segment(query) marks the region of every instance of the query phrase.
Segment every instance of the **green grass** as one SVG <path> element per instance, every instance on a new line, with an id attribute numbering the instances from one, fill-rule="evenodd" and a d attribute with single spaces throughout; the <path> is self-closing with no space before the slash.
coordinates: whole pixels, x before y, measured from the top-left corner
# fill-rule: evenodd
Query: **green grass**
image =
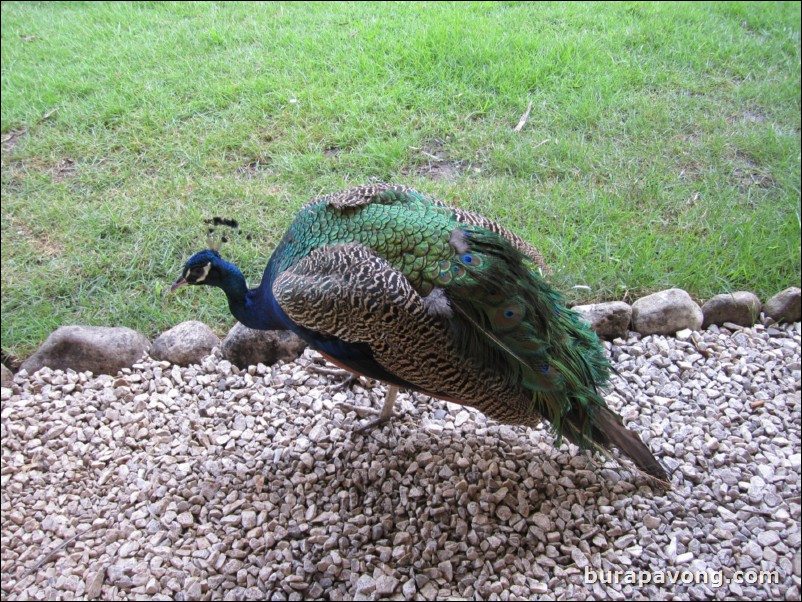
<path id="1" fill-rule="evenodd" d="M 684 287 L 700 301 L 723 291 L 749 289 L 765 298 L 800 281 L 800 3 L 391 3 L 2 3 L 2 346 L 4 355 L 25 357 L 56 327 L 67 324 L 128 325 L 152 337 L 184 319 L 199 318 L 222 332 L 232 323 L 222 294 L 192 289 L 169 300 L 165 293 L 187 256 L 206 244 L 201 219 L 216 215 L 236 216 L 253 238 L 232 241 L 224 251 L 256 285 L 271 250 L 299 206 L 315 195 L 376 179 L 409 184 L 449 202 L 493 216 L 538 246 L 556 271 L 553 280 L 574 301 L 628 299 L 670 286 Z M 512 131 L 530 101 L 534 109 L 521 132 Z"/>

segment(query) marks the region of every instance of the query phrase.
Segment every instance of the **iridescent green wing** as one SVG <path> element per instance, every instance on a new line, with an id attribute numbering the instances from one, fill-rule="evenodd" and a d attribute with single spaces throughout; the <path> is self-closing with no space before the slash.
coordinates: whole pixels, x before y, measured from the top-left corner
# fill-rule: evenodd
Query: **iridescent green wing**
<path id="1" fill-rule="evenodd" d="M 462 209 L 448 206 L 440 201 L 427 196 L 409 187 L 403 185 L 384 183 L 377 183 L 353 188 L 348 190 L 321 196 L 306 204 L 304 208 L 317 203 L 324 203 L 339 209 L 363 206 L 371 203 L 392 204 L 424 203 L 448 209 L 456 221 L 463 224 L 478 226 L 485 228 L 501 236 L 511 243 L 515 249 L 519 251 L 536 265 L 543 272 L 550 275 L 551 271 L 538 249 L 507 228 L 479 214 Z"/>

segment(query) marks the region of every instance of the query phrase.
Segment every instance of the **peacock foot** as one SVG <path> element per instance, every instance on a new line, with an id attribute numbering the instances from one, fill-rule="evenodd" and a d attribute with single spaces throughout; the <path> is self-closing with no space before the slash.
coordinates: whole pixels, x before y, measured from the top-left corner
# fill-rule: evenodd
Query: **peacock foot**
<path id="1" fill-rule="evenodd" d="M 364 433 L 384 424 L 393 418 L 400 417 L 399 413 L 395 412 L 394 406 L 398 391 L 398 387 L 389 384 L 383 407 L 381 410 L 342 403 L 338 405 L 347 410 L 352 410 L 361 416 L 365 414 L 378 414 L 377 418 L 370 421 L 365 424 L 355 428 L 354 432 L 359 433 Z"/>
<path id="2" fill-rule="evenodd" d="M 344 389 L 348 389 L 352 388 L 356 384 L 360 384 L 360 376 L 344 371 L 342 372 L 348 376 L 340 382 L 329 386 L 329 389 L 333 391 L 339 391 Z"/>
<path id="3" fill-rule="evenodd" d="M 329 386 L 330 389 L 334 391 L 350 388 L 357 383 L 362 384 L 362 381 L 369 381 L 366 377 L 360 376 L 343 369 L 322 365 L 311 362 L 305 367 L 310 370 L 327 376 L 340 377 L 344 379 L 340 382 Z M 362 385 L 369 389 L 370 385 Z"/>

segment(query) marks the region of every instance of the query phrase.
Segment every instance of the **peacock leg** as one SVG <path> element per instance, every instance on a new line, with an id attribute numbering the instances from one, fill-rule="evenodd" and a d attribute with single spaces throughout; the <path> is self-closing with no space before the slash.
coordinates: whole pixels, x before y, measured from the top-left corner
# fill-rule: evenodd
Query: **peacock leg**
<path id="1" fill-rule="evenodd" d="M 392 418 L 398 416 L 394 409 L 395 402 L 399 389 L 396 385 L 388 385 L 387 391 L 384 404 L 377 418 L 357 428 L 354 432 L 361 433 L 367 432 L 387 422 Z"/>
<path id="2" fill-rule="evenodd" d="M 372 429 L 385 423 L 391 419 L 398 416 L 394 409 L 395 402 L 399 389 L 396 385 L 388 385 L 387 391 L 384 404 L 381 410 L 377 410 L 360 406 L 359 407 L 344 403 L 338 404 L 341 408 L 348 410 L 352 410 L 360 414 L 370 413 L 371 414 L 379 414 L 376 418 L 355 429 L 355 432 L 362 433 L 372 430 Z"/>

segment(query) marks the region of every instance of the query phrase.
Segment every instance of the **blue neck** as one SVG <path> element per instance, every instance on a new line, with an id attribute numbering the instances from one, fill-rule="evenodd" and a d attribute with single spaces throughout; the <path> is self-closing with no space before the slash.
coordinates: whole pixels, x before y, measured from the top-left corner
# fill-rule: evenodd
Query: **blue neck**
<path id="1" fill-rule="evenodd" d="M 272 294 L 272 280 L 266 273 L 259 287 L 254 289 L 248 289 L 245 278 L 239 269 L 231 263 L 222 261 L 222 270 L 225 275 L 219 286 L 226 294 L 230 311 L 239 322 L 251 329 L 264 330 L 289 330 L 291 322 L 278 305 Z"/>

